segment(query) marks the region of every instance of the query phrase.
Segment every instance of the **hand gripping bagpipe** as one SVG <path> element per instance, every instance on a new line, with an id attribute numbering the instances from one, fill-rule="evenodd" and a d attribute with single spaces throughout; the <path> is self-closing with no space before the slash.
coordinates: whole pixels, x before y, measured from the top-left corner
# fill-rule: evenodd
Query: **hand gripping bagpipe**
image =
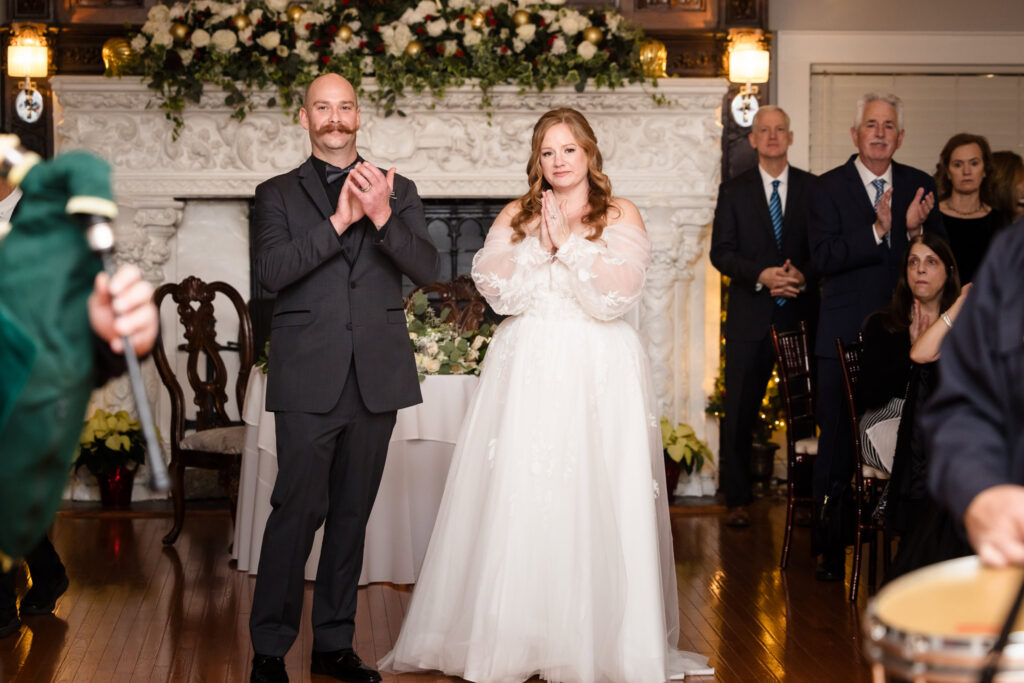
<path id="1" fill-rule="evenodd" d="M 73 151 L 44 162 L 40 157 L 19 147 L 16 136 L 4 135 L 0 137 L 0 174 L 23 191 L 7 235 L 0 237 L 0 566 L 23 555 L 40 540 L 54 517 L 82 429 L 84 415 L 94 384 L 94 345 L 97 341 L 90 326 L 87 303 L 98 270 L 112 271 L 113 233 L 110 223 L 118 211 L 111 190 L 109 166 L 101 159 L 85 152 Z M 132 345 L 125 339 L 125 357 L 149 454 L 150 486 L 155 490 L 167 490 L 168 480 Z"/>

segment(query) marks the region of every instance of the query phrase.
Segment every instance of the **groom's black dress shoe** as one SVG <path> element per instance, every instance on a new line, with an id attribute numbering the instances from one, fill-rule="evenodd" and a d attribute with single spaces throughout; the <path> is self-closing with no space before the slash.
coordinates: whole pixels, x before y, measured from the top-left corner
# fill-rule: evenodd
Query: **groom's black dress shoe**
<path id="1" fill-rule="evenodd" d="M 311 674 L 327 675 L 345 683 L 377 683 L 383 679 L 378 672 L 364 664 L 351 648 L 328 652 L 312 651 Z"/>
<path id="2" fill-rule="evenodd" d="M 250 683 L 288 683 L 288 678 L 285 667 L 283 657 L 278 657 L 256 654 L 253 660 L 253 666 L 250 679 Z"/>

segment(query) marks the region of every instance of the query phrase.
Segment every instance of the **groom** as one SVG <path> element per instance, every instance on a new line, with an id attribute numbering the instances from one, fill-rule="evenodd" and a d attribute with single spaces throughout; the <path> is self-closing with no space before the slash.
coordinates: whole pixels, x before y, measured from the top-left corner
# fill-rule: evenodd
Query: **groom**
<path id="1" fill-rule="evenodd" d="M 422 205 L 414 184 L 391 169 L 386 174 L 357 156 L 356 138 L 361 116 L 353 86 L 338 74 L 325 74 L 311 82 L 298 118 L 309 134 L 313 155 L 297 169 L 263 182 L 255 192 L 254 228 L 257 274 L 263 287 L 278 294 L 273 313 L 266 408 L 275 412 L 279 472 L 271 498 L 272 511 L 266 525 L 250 621 L 254 657 L 251 681 L 274 683 L 288 681 L 283 659 L 298 634 L 303 600 L 304 567 L 317 527 L 326 520 L 312 607 L 313 645 L 311 672 L 354 683 L 375 683 L 380 674 L 363 664 L 352 649 L 358 578 L 361 570 L 365 528 L 380 481 L 397 410 L 422 401 L 406 325 L 401 288 L 403 273 L 418 285 L 432 283 L 438 276 L 439 256 L 428 235 Z"/>

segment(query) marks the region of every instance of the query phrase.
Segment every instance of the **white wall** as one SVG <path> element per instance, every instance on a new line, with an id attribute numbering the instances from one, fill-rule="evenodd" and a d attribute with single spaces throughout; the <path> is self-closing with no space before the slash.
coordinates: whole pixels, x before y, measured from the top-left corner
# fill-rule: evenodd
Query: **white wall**
<path id="1" fill-rule="evenodd" d="M 793 30 L 847 30 L 916 32 L 923 31 L 1024 31 L 1024 2 L 1015 0 L 769 0 L 769 28 L 774 31 Z"/>

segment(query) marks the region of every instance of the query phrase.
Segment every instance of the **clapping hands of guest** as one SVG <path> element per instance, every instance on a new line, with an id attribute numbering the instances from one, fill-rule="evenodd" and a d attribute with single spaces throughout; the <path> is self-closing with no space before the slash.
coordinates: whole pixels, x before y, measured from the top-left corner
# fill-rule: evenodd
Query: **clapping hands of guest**
<path id="1" fill-rule="evenodd" d="M 909 238 L 913 238 L 923 231 L 923 225 L 929 214 L 935 206 L 935 196 L 933 192 L 928 192 L 926 195 L 923 187 L 919 187 L 915 195 L 908 208 L 906 216 L 906 224 Z"/>
<path id="2" fill-rule="evenodd" d="M 551 190 L 547 190 L 542 195 L 542 206 L 539 238 L 542 248 L 551 253 L 556 252 L 571 235 L 567 220 L 565 202 L 557 203 Z"/>

